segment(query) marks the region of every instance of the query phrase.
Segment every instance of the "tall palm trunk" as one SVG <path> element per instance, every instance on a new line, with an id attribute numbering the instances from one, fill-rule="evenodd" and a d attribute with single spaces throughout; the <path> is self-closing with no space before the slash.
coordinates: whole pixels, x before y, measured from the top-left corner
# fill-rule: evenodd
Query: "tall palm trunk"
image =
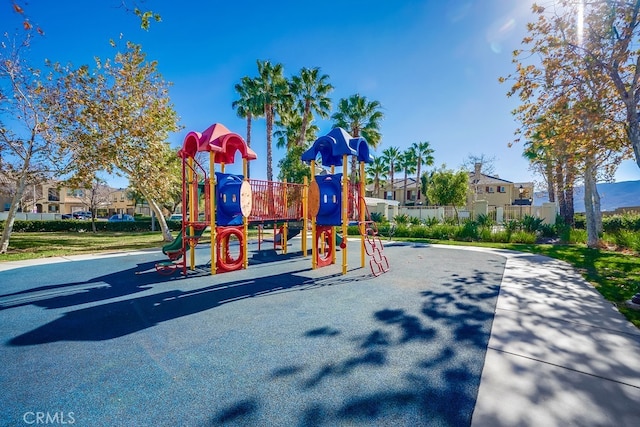
<path id="1" fill-rule="evenodd" d="M 544 169 L 547 183 L 547 187 L 549 202 L 555 202 L 556 198 L 555 195 L 555 187 L 554 182 L 553 167 L 550 161 L 546 161 L 545 164 Z"/>
<path id="2" fill-rule="evenodd" d="M 305 138 L 310 119 L 311 113 L 311 106 L 309 100 L 305 100 L 305 106 L 302 118 L 300 133 L 296 142 L 298 147 L 304 146 Z"/>
<path id="3" fill-rule="evenodd" d="M 247 115 L 246 140 L 247 146 L 248 147 L 252 146 L 251 145 L 251 141 L 252 119 L 252 115 L 250 111 L 249 112 L 248 110 Z M 250 163 L 252 162 L 247 162 L 247 176 L 244 178 L 249 179 L 250 177 Z"/>
<path id="4" fill-rule="evenodd" d="M 273 128 L 274 114 L 273 107 L 270 103 L 265 106 L 266 130 L 267 152 L 267 168 L 266 172 L 268 181 L 273 181 L 272 156 L 272 142 Z"/>
<path id="5" fill-rule="evenodd" d="M 404 181 L 403 190 L 404 194 L 403 195 L 404 204 L 406 207 L 407 203 L 407 182 L 408 174 L 406 169 L 405 168 L 404 175 Z"/>
<path id="6" fill-rule="evenodd" d="M 417 203 L 421 200 L 420 183 L 421 163 L 421 159 L 422 158 L 418 157 L 417 161 L 417 165 L 416 190 L 416 199 L 415 203 L 417 206 Z"/>

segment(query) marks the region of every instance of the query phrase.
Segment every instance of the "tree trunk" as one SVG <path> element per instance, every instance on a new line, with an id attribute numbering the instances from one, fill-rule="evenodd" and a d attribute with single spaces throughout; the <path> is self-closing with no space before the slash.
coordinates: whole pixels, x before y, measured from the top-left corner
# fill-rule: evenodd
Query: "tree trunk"
<path id="1" fill-rule="evenodd" d="M 558 162 L 556 165 L 555 172 L 556 177 L 555 181 L 557 198 L 559 211 L 560 216 L 565 220 L 567 207 L 566 205 L 564 183 L 564 177 L 562 163 Z"/>
<path id="2" fill-rule="evenodd" d="M 247 147 L 249 147 L 250 149 L 251 143 L 251 138 L 252 120 L 252 116 L 250 111 L 248 112 L 247 113 L 247 122 L 246 137 L 246 141 Z M 247 162 L 247 175 L 245 178 L 249 179 L 250 177 L 250 163 L 252 162 Z"/>
<path id="3" fill-rule="evenodd" d="M 629 132 L 631 144 L 634 152 L 636 163 L 640 169 L 640 126 L 636 121 L 635 129 Z"/>
<path id="4" fill-rule="evenodd" d="M 161 208 L 156 201 L 147 194 L 144 190 L 140 189 L 140 191 L 148 202 L 150 207 L 155 213 L 161 229 L 163 237 L 163 241 L 168 242 L 172 242 L 174 238 L 170 231 L 163 214 Z"/>
<path id="5" fill-rule="evenodd" d="M 273 110 L 271 105 L 266 105 L 265 108 L 266 128 L 267 148 L 267 168 L 266 172 L 268 181 L 273 181 L 272 158 L 272 140 L 273 118 Z"/>
<path id="6" fill-rule="evenodd" d="M 16 183 L 16 190 L 13 196 L 8 214 L 4 224 L 4 227 L 0 241 L 0 254 L 5 254 L 8 250 L 11 235 L 15 221 L 15 218 L 19 203 L 23 196 L 26 183 L 27 172 L 30 166 L 30 157 L 27 157 L 24 162 L 21 174 Z"/>
<path id="7" fill-rule="evenodd" d="M 416 206 L 421 199 L 420 182 L 421 164 L 421 160 L 418 156 L 417 163 L 417 172 L 416 170 L 417 175 L 416 180 L 416 204 L 415 202 Z"/>
<path id="8" fill-rule="evenodd" d="M 350 165 L 351 169 L 350 178 L 351 183 L 356 183 L 359 181 L 357 180 L 358 168 L 357 160 L 356 156 L 350 156 Z"/>
<path id="9" fill-rule="evenodd" d="M 567 162 L 566 170 L 565 185 L 565 192 L 566 214 L 565 223 L 573 226 L 575 225 L 574 210 L 574 191 L 575 171 L 572 163 Z"/>
<path id="10" fill-rule="evenodd" d="M 303 114 L 300 133 L 296 142 L 297 147 L 303 147 L 305 142 L 306 134 L 307 129 L 309 124 L 311 113 L 310 108 L 310 101 L 305 99 L 305 108 Z"/>
<path id="11" fill-rule="evenodd" d="M 593 197 L 595 214 L 596 226 L 596 231 L 598 234 L 598 236 L 601 236 L 603 232 L 602 216 L 601 205 L 601 200 L 597 188 L 597 182 L 595 181 L 593 189 Z"/>
<path id="12" fill-rule="evenodd" d="M 593 162 L 593 158 L 586 159 L 584 181 L 584 198 L 586 219 L 587 241 L 587 246 L 591 248 L 597 248 L 599 245 L 599 240 L 596 223 L 596 215 L 594 203 L 595 173 Z"/>
<path id="13" fill-rule="evenodd" d="M 553 165 L 548 161 L 544 168 L 546 177 L 547 184 L 548 198 L 551 203 L 556 202 L 555 192 L 555 188 L 553 170 Z"/>
<path id="14" fill-rule="evenodd" d="M 404 184 L 403 189 L 404 193 L 403 196 L 404 204 L 406 207 L 407 203 L 407 172 L 405 169 L 404 178 Z"/>
<path id="15" fill-rule="evenodd" d="M 25 184 L 24 186 L 25 178 L 20 178 L 16 191 L 12 199 L 10 209 L 9 208 L 7 219 L 5 220 L 4 227 L 0 244 L 0 253 L 5 254 L 8 250 L 11 235 L 15 220 L 16 213 L 18 208 L 19 202 L 22 197 L 24 190 Z"/>

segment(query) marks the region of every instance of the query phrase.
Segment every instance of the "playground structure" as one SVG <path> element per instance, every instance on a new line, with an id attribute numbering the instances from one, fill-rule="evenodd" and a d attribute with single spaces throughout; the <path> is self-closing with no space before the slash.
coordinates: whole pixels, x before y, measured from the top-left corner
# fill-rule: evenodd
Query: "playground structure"
<path id="1" fill-rule="evenodd" d="M 321 159 L 322 165 L 331 167 L 332 175 L 312 176 L 311 183 L 297 184 L 247 179 L 248 162 L 257 158 L 241 136 L 230 131 L 221 124 L 214 124 L 201 133 L 189 131 L 179 152 L 182 162 L 182 227 L 176 239 L 162 248 L 170 261 L 156 263 L 156 270 L 162 274 L 171 274 L 178 269 L 185 275 L 196 267 L 194 249 L 206 228 L 211 229 L 211 250 L 210 257 L 211 273 L 234 271 L 248 266 L 248 228 L 250 223 L 258 226 L 260 246 L 262 227 L 273 225 L 274 249 L 280 246 L 286 254 L 288 238 L 301 233 L 302 256 L 307 256 L 307 230 L 311 224 L 312 238 L 312 269 L 323 267 L 336 262 L 336 243 L 343 250 L 342 273 L 346 275 L 347 261 L 347 228 L 350 220 L 358 223 L 361 236 L 361 267 L 365 266 L 365 254 L 369 255 L 372 273 L 376 276 L 388 270 L 388 262 L 382 253 L 382 245 L 373 221 L 369 221 L 364 200 L 364 183 L 362 178 L 359 185 L 349 185 L 346 172 L 347 159 L 350 154 L 356 156 L 360 162 L 360 176 L 364 177 L 364 163 L 370 161 L 368 147 L 364 138 L 353 138 L 342 129 L 336 128 L 326 135 L 317 139 L 302 157 L 314 171 L 317 158 Z M 236 152 L 241 154 L 243 175 L 225 174 L 225 166 L 234 163 Z M 208 154 L 208 172 L 197 157 L 198 153 Z M 336 165 L 345 167 L 343 174 L 332 174 Z M 341 226 L 341 236 L 335 231 Z"/>
<path id="2" fill-rule="evenodd" d="M 365 175 L 364 164 L 373 161 L 365 138 L 351 136 L 343 129 L 338 127 L 316 140 L 309 149 L 302 154 L 301 159 L 310 165 L 312 171 L 316 171 L 316 163 L 319 159 L 323 166 L 331 168 L 331 174 L 312 176 L 308 194 L 312 233 L 312 268 L 322 267 L 335 262 L 337 243 L 342 250 L 342 275 L 347 273 L 347 239 L 349 221 L 357 222 L 359 228 L 361 244 L 361 267 L 365 267 L 365 255 L 369 256 L 371 270 L 375 277 L 389 270 L 389 263 L 383 252 L 383 246 L 378 234 L 375 222 L 370 219 L 365 202 Z M 348 162 L 350 155 L 357 160 L 359 176 L 354 183 L 349 183 L 348 174 Z M 343 167 L 343 173 L 335 173 L 335 167 Z M 337 227 L 341 227 L 341 237 L 337 233 Z"/>

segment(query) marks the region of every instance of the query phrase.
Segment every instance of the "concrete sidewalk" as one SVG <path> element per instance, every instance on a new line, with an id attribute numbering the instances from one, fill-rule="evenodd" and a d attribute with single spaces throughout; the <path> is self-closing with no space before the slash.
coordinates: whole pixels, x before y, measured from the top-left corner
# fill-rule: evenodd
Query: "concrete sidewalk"
<path id="1" fill-rule="evenodd" d="M 471 426 L 635 426 L 640 425 L 640 331 L 627 320 L 567 263 L 537 255 L 499 251 L 508 257 L 498 299 L 476 404 Z"/>

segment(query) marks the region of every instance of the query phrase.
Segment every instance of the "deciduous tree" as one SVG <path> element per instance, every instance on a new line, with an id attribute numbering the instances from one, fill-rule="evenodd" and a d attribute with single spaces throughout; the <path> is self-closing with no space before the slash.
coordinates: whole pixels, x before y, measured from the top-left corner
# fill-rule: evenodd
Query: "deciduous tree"
<path id="1" fill-rule="evenodd" d="M 173 240 L 159 204 L 172 190 L 175 180 L 169 178 L 174 172 L 168 159 L 175 155 L 166 141 L 170 132 L 179 130 L 178 117 L 170 102 L 168 91 L 169 85 L 158 72 L 156 61 L 148 61 L 140 46 L 128 42 L 125 49 L 116 53 L 113 60 L 96 58 L 96 68 L 92 71 L 86 65 L 70 73 L 65 81 L 65 110 L 58 115 L 60 132 L 67 138 L 63 149 L 71 150 L 75 177 L 81 180 L 87 175 L 102 170 L 127 177 L 132 187 L 141 192 L 157 216 L 166 241 Z"/>
<path id="2" fill-rule="evenodd" d="M 463 170 L 455 171 L 448 169 L 443 165 L 440 169 L 436 170 L 430 177 L 427 193 L 430 202 L 435 205 L 446 206 L 453 206 L 457 214 L 457 208 L 466 204 L 466 200 L 468 189 L 468 173 Z"/>
<path id="3" fill-rule="evenodd" d="M 64 171 L 65 164 L 60 155 L 64 152 L 61 148 L 64 142 L 55 131 L 55 121 L 53 115 L 57 108 L 63 95 L 57 82 L 62 75 L 54 70 L 43 71 L 30 65 L 24 56 L 30 42 L 30 33 L 26 33 L 17 39 L 6 38 L 0 46 L 0 160 L 2 175 L 12 195 L 11 203 L 0 241 L 0 253 L 5 253 L 8 249 L 15 218 L 27 184 L 41 182 L 55 171 Z"/>

